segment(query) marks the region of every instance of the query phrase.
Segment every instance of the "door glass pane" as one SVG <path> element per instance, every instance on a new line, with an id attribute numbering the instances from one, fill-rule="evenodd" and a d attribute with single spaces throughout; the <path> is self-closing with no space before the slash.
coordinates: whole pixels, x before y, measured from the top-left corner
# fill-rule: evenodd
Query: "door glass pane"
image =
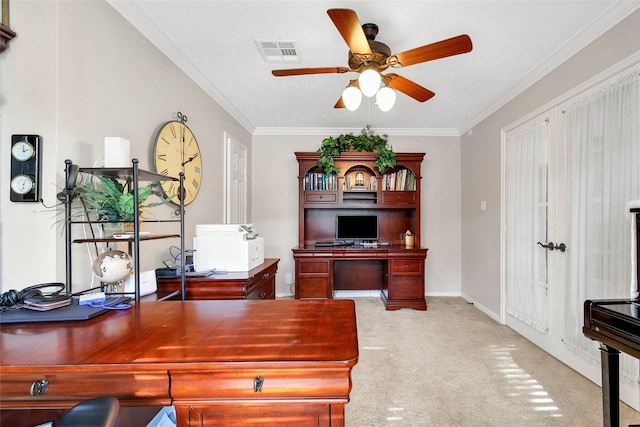
<path id="1" fill-rule="evenodd" d="M 507 135 L 505 147 L 505 178 L 506 212 L 505 253 L 506 295 L 505 306 L 508 314 L 543 332 L 548 331 L 547 308 L 547 260 L 548 250 L 539 245 L 547 243 L 548 191 L 548 122 L 542 121 Z"/>

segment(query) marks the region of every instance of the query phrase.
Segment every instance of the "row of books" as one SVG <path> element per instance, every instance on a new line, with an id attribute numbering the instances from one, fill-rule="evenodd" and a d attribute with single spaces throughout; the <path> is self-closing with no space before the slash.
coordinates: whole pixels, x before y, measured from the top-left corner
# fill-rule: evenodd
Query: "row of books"
<path id="1" fill-rule="evenodd" d="M 383 191 L 415 191 L 416 187 L 416 177 L 414 172 L 408 169 L 402 169 L 395 172 L 386 174 L 383 177 Z"/>
<path id="2" fill-rule="evenodd" d="M 309 172 L 305 174 L 304 183 L 304 187 L 305 191 L 338 191 L 338 180 L 337 175 L 328 175 L 321 173 Z"/>
<path id="3" fill-rule="evenodd" d="M 385 174 L 382 179 L 382 186 L 383 191 L 415 191 L 416 187 L 416 178 L 414 173 L 408 169 L 402 169 L 395 172 Z M 328 175 L 318 172 L 309 172 L 305 174 L 304 183 L 304 191 L 338 191 L 338 179 L 337 175 Z M 377 180 L 375 176 L 370 176 L 366 183 L 364 180 L 355 182 L 351 177 L 345 175 L 342 185 L 342 191 L 354 190 L 377 191 Z"/>

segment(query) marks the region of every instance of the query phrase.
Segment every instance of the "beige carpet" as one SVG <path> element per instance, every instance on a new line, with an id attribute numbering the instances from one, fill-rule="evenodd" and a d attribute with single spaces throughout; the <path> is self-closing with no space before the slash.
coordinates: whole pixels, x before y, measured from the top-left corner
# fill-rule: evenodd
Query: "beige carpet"
<path id="1" fill-rule="evenodd" d="M 346 405 L 346 427 L 400 426 L 404 427 L 437 426 L 602 426 L 601 389 L 597 386 L 506 327 L 497 323 L 461 298 L 436 297 L 428 299 L 428 311 L 403 310 L 386 312 L 379 298 L 356 298 L 360 358 L 352 373 L 353 386 L 350 403 Z M 640 423 L 640 414 L 623 403 L 621 410 L 622 426 Z"/>

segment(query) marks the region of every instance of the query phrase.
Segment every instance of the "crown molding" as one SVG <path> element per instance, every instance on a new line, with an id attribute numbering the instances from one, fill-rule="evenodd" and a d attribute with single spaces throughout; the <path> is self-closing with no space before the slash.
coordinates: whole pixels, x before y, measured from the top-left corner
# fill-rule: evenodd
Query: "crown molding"
<path id="1" fill-rule="evenodd" d="M 353 133 L 354 134 L 360 134 L 363 128 L 331 128 L 289 127 L 284 128 L 276 127 L 258 127 L 253 131 L 252 135 L 257 136 L 300 136 L 304 135 L 317 136 L 321 136 L 345 134 Z M 457 129 L 449 128 L 444 128 L 440 129 L 436 128 L 431 129 L 425 128 L 406 129 L 402 128 L 372 128 L 375 133 L 380 135 L 399 136 L 452 136 L 459 137 L 460 133 Z"/>
<path id="2" fill-rule="evenodd" d="M 461 135 L 465 133 L 484 120 L 529 88 L 578 52 L 583 49 L 628 16 L 640 8 L 640 1 L 615 1 L 608 9 L 589 23 L 577 34 L 548 55 L 546 59 L 509 90 L 488 104 L 486 108 L 459 127 Z"/>

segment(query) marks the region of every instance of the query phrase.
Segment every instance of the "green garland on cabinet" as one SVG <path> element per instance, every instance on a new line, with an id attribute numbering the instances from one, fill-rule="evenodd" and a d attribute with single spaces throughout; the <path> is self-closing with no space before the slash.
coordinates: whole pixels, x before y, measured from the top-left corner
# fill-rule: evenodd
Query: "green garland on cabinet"
<path id="1" fill-rule="evenodd" d="M 387 168 L 394 168 L 396 164 L 396 154 L 388 144 L 388 135 L 363 135 L 343 134 L 336 137 L 328 137 L 323 139 L 321 147 L 316 151 L 320 155 L 317 166 L 324 170 L 325 174 L 330 175 L 338 172 L 340 169 L 335 166 L 334 157 L 338 157 L 344 151 L 371 152 L 375 152 L 377 159 L 374 164 L 380 173 L 383 174 Z"/>

